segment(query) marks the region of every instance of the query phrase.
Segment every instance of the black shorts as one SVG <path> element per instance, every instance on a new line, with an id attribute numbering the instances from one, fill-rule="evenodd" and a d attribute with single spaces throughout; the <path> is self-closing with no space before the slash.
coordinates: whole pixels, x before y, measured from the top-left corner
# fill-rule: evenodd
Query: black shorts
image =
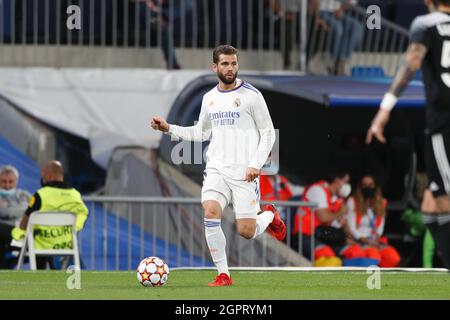
<path id="1" fill-rule="evenodd" d="M 428 187 L 432 192 L 434 197 L 444 196 L 445 195 L 450 194 L 450 166 L 449 161 L 450 157 L 450 133 L 436 133 L 431 135 L 427 135 L 425 149 L 425 154 L 426 168 L 428 180 Z"/>

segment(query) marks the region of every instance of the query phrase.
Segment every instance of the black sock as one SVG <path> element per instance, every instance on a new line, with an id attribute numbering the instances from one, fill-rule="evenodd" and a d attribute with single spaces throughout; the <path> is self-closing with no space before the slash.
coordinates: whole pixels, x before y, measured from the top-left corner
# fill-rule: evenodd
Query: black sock
<path id="1" fill-rule="evenodd" d="M 450 213 L 444 214 L 433 214 L 435 219 L 429 219 L 428 221 L 435 220 L 430 223 L 426 223 L 427 219 L 427 214 L 424 214 L 424 221 L 431 233 L 435 242 L 436 247 L 438 254 L 441 258 L 446 268 L 450 269 Z"/>

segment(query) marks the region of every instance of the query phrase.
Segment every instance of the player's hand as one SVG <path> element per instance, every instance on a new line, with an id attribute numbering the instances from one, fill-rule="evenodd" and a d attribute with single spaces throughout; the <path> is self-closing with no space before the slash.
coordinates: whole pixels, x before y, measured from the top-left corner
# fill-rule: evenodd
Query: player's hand
<path id="1" fill-rule="evenodd" d="M 164 132 L 168 132 L 169 130 L 169 125 L 163 118 L 159 117 L 152 117 L 151 122 L 151 126 L 154 130 L 158 130 Z"/>
<path id="2" fill-rule="evenodd" d="M 250 182 L 257 178 L 260 174 L 260 170 L 255 168 L 249 167 L 248 167 L 246 171 L 246 175 L 245 180 L 248 182 Z"/>
<path id="3" fill-rule="evenodd" d="M 366 144 L 370 144 L 374 135 L 376 139 L 382 143 L 386 143 L 386 139 L 384 136 L 383 132 L 385 127 L 389 120 L 390 112 L 386 110 L 380 108 L 372 123 L 370 128 L 368 130 L 366 136 Z"/>

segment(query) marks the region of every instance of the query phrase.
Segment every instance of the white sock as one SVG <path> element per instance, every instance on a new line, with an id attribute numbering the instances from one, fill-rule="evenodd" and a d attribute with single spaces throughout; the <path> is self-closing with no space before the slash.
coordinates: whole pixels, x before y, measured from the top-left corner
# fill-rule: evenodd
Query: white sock
<path id="1" fill-rule="evenodd" d="M 273 220 L 274 216 L 274 213 L 270 211 L 265 211 L 256 216 L 256 228 L 254 236 L 251 238 L 253 239 L 264 232 L 268 226 Z"/>
<path id="2" fill-rule="evenodd" d="M 207 243 L 209 249 L 214 263 L 218 270 L 218 273 L 225 273 L 228 275 L 230 275 L 228 268 L 226 253 L 225 249 L 226 247 L 226 239 L 220 224 L 221 220 L 219 219 L 208 219 L 204 218 L 205 228 L 205 235 Z"/>

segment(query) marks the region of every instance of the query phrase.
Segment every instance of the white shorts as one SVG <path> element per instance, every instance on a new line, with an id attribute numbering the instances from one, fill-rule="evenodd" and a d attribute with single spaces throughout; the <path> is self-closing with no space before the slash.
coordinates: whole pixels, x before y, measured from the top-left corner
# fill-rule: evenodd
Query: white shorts
<path id="1" fill-rule="evenodd" d="M 244 180 L 237 180 L 229 178 L 212 169 L 208 169 L 204 171 L 204 177 L 202 189 L 201 200 L 202 203 L 208 200 L 214 200 L 219 202 L 222 209 L 222 212 L 231 202 L 235 213 L 236 219 L 249 218 L 256 219 L 257 213 L 261 211 L 259 202 L 260 200 L 260 196 L 259 177 L 251 182 L 248 182 Z"/>

